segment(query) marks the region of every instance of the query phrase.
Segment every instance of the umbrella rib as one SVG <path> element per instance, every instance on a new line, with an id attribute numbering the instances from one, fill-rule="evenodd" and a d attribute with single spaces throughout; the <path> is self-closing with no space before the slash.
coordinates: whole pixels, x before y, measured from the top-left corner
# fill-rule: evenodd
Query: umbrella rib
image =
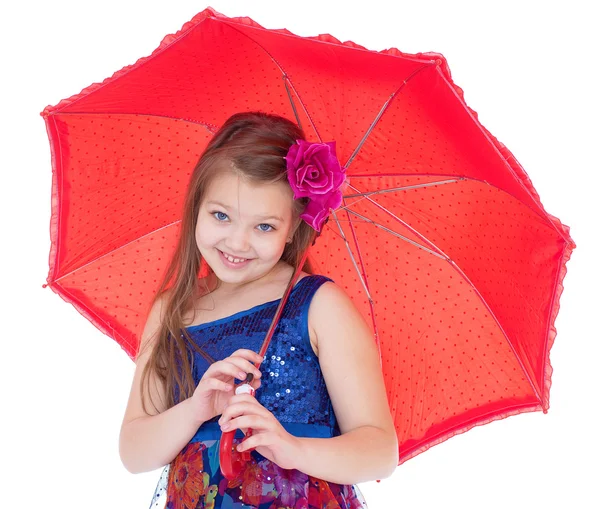
<path id="1" fill-rule="evenodd" d="M 549 218 L 545 211 L 534 208 L 529 204 L 520 200 L 512 194 L 495 184 L 491 183 L 484 179 L 480 179 L 470 176 L 465 176 L 459 175 L 455 181 L 470 181 L 483 183 L 501 192 L 505 193 L 513 199 L 517 201 L 522 205 L 530 210 L 534 214 L 538 216 L 543 220 L 567 243 L 571 243 L 571 240 L 567 239 L 565 236 Z M 454 177 L 454 175 L 444 174 L 423 173 L 419 174 L 409 173 L 377 173 L 375 174 L 353 174 L 349 176 L 353 179 L 363 178 L 384 177 L 429 177 L 433 176 L 438 177 Z M 437 183 L 449 183 L 453 181 L 449 180 Z M 361 193 L 363 196 L 369 193 Z"/>
<path id="2" fill-rule="evenodd" d="M 443 257 L 449 258 L 439 248 L 428 239 L 424 237 L 421 233 L 417 231 L 405 222 L 390 211 L 372 199 L 368 195 L 364 198 L 385 212 L 408 229 L 414 233 L 440 253 L 442 253 Z M 357 191 L 359 190 L 351 184 L 348 186 Z"/>
<path id="3" fill-rule="evenodd" d="M 417 247 L 426 251 L 442 259 L 447 259 L 447 257 L 440 254 L 410 239 L 380 224 L 348 208 L 348 207 L 344 206 L 340 207 L 357 216 L 364 220 L 366 222 L 374 225 L 381 229 L 395 236 L 412 244 Z"/>
<path id="4" fill-rule="evenodd" d="M 388 98 L 382 106 L 380 110 L 355 149 L 344 166 L 348 168 L 371 132 L 391 102 L 397 95 L 402 88 L 417 74 L 423 70 L 423 69 L 430 68 L 435 61 L 431 61 L 433 62 L 425 64 L 413 71 Z"/>
<path id="5" fill-rule="evenodd" d="M 299 128 L 302 129 L 301 122 L 294 102 L 289 88 L 288 83 L 289 77 L 284 72 L 283 78 L 286 91 L 292 107 Z"/>
<path id="6" fill-rule="evenodd" d="M 312 126 L 312 127 L 320 142 L 322 141 L 317 129 L 306 107 L 297 91 L 283 67 L 264 46 L 255 40 L 246 33 L 241 31 L 229 23 L 228 26 L 237 31 L 239 34 L 244 36 L 254 43 L 268 55 L 278 68 L 282 74 L 282 78 L 288 82 L 295 94 Z M 292 104 L 292 108 L 297 119 L 298 118 L 296 110 L 288 89 L 286 84 L 286 88 Z"/>
<path id="7" fill-rule="evenodd" d="M 350 245 L 337 218 L 337 214 L 333 210 L 333 217 L 337 224 L 342 238 L 346 245 L 346 247 L 350 255 L 353 264 L 356 271 L 359 276 L 361 283 L 366 293 L 369 300 L 372 301 L 372 298 L 369 291 L 368 287 L 366 285 L 360 270 L 359 271 L 358 265 L 350 247 Z"/>
<path id="8" fill-rule="evenodd" d="M 340 239 L 344 240 L 344 238 L 338 231 L 328 224 L 324 224 L 323 227 L 328 229 L 331 233 L 335 235 Z"/>
<path id="9" fill-rule="evenodd" d="M 311 124 L 312 128 L 314 131 L 319 141 L 319 142 L 323 142 L 321 136 L 312 118 L 300 96 L 294 85 L 290 79 L 288 75 L 278 63 L 273 59 L 279 67 L 283 75 L 283 79 L 290 85 L 302 107 L 303 110 Z M 292 103 L 292 107 L 294 110 L 294 114 L 296 112 L 293 101 L 290 95 L 290 100 Z M 289 90 L 286 84 L 286 90 L 288 90 L 288 96 L 289 94 Z M 265 52 L 269 53 L 265 48 Z M 297 118 L 299 123 L 298 116 Z"/>
<path id="10" fill-rule="evenodd" d="M 359 269 L 354 256 L 337 217 L 334 209 L 332 212 L 337 225 L 340 231 L 340 233 L 345 243 L 356 271 L 360 279 L 364 289 L 367 295 L 371 311 L 371 317 L 373 325 L 373 330 L 376 344 L 378 348 L 380 363 L 382 363 L 381 347 L 379 339 L 377 324 L 375 318 L 374 302 L 369 290 L 366 271 L 364 265 L 354 230 L 351 221 L 350 226 L 354 240 L 364 273 L 364 280 L 363 275 Z"/>
<path id="11" fill-rule="evenodd" d="M 156 118 L 163 118 L 172 120 L 176 120 L 204 127 L 210 134 L 214 135 L 220 126 L 196 120 L 166 115 L 160 115 L 152 113 L 115 112 L 100 112 L 96 111 L 92 112 L 75 112 L 71 111 L 69 112 L 57 112 L 56 115 L 82 115 L 86 116 L 97 115 L 111 115 L 134 116 L 146 116 Z M 56 114 L 52 113 L 50 114 L 53 116 Z"/>
<path id="12" fill-rule="evenodd" d="M 366 199 L 398 221 L 403 224 L 417 235 L 425 240 L 438 250 L 443 256 L 437 255 L 452 264 L 454 268 L 465 280 L 473 289 L 491 316 L 506 340 L 530 385 L 539 402 L 542 403 L 542 399 L 536 386 L 533 382 L 528 372 L 525 368 L 521 359 L 517 353 L 509 337 L 486 300 L 464 272 L 452 259 L 428 239 L 424 238 L 423 235 L 418 232 L 411 227 L 384 207 L 367 196 Z M 357 190 L 354 186 L 350 185 L 353 189 Z M 349 212 L 356 213 L 348 209 Z M 409 239 L 405 239 L 412 243 Z"/>
<path id="13" fill-rule="evenodd" d="M 352 205 L 359 203 L 363 199 L 368 196 L 372 195 L 411 189 L 422 188 L 436 185 L 440 185 L 450 183 L 454 183 L 463 180 L 467 179 L 464 177 L 459 177 L 456 179 L 433 182 L 422 184 L 385 189 L 374 191 L 362 193 L 357 193 L 350 195 L 345 195 L 344 198 L 362 197 L 362 198 L 353 202 Z"/>
<path id="14" fill-rule="evenodd" d="M 164 225 L 135 239 L 112 250 L 95 259 L 91 260 L 85 264 L 81 266 L 77 267 L 70 272 L 61 276 L 57 279 L 54 279 L 53 282 L 57 282 L 88 266 L 89 265 L 98 261 L 110 254 L 114 253 L 126 247 L 131 244 L 151 235 L 159 231 L 172 226 L 182 221 L 179 219 L 169 224 Z"/>
<path id="15" fill-rule="evenodd" d="M 374 300 L 369 298 L 369 304 L 371 312 L 371 317 L 375 339 L 375 342 L 377 346 L 380 360 L 380 365 L 383 366 L 383 357 L 379 338 L 379 334 L 375 317 Z M 349 225 L 353 238 L 357 252 L 363 271 L 366 286 L 369 288 L 369 285 L 366 268 L 363 260 L 357 236 L 355 230 L 354 225 L 351 221 Z M 349 220 L 350 218 L 347 211 L 346 213 Z"/>
<path id="16" fill-rule="evenodd" d="M 456 182 L 461 180 L 465 180 L 465 177 L 460 177 L 457 179 L 447 180 L 443 181 L 439 181 L 400 187 L 392 188 L 386 188 L 375 191 L 373 191 L 362 193 L 358 193 L 350 195 L 344 195 L 343 197 L 345 198 L 364 197 L 372 195 L 393 192 L 404 190 L 420 188 Z"/>
<path id="17" fill-rule="evenodd" d="M 391 94 L 383 105 L 364 135 L 344 166 L 347 170 L 353 160 L 371 132 L 375 125 L 386 109 L 388 105 L 394 97 L 397 91 Z M 405 81 L 401 87 L 407 82 Z"/>

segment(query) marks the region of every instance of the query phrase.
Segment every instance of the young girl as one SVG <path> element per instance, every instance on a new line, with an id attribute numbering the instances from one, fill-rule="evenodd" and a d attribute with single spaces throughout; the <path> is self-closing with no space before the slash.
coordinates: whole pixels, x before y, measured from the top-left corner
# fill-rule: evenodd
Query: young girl
<path id="1" fill-rule="evenodd" d="M 307 152 L 323 150 L 326 144 L 309 144 L 299 126 L 282 117 L 259 112 L 235 113 L 213 136 L 192 173 L 184 204 L 179 243 L 150 310 L 136 361 L 136 369 L 120 435 L 120 453 L 123 464 L 132 473 L 147 472 L 165 465 L 150 507 L 185 508 L 301 508 L 305 509 L 366 508 L 365 502 L 355 483 L 390 477 L 398 463 L 397 438 L 388 406 L 378 353 L 370 329 L 345 292 L 328 277 L 315 274 L 305 263 L 290 293 L 263 360 L 257 355 L 278 305 L 307 248 L 313 244 L 328 212 L 311 196 L 297 197 L 296 179 L 314 177 L 295 167 L 300 142 Z M 219 465 L 219 441 L 223 432 L 237 429 L 234 444 L 241 450 L 251 451 L 251 457 L 235 480 L 224 478 Z M 247 380 L 247 374 L 257 394 L 234 394 L 234 382 Z M 154 409 L 148 412 L 147 402 L 152 402 Z"/>

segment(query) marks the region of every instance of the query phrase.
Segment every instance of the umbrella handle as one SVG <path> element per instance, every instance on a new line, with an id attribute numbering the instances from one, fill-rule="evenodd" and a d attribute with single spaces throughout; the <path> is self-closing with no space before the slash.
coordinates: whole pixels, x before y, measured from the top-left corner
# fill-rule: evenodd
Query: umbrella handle
<path id="1" fill-rule="evenodd" d="M 224 477 L 230 480 L 236 478 L 240 473 L 245 463 L 249 462 L 251 457 L 250 452 L 254 448 L 241 452 L 237 451 L 233 446 L 233 441 L 236 430 L 232 430 L 221 434 L 219 450 L 220 468 Z M 303 253 L 302 258 L 295 271 L 278 306 L 262 346 L 258 354 L 264 356 L 269 344 L 284 307 L 308 256 L 309 248 Z M 248 393 L 254 396 L 255 392 L 254 388 L 249 384 L 253 377 L 249 372 L 246 381 L 235 389 L 235 394 Z M 252 434 L 252 429 L 249 428 L 244 440 Z M 317 233 L 313 245 L 320 234 L 321 233 Z"/>
<path id="2" fill-rule="evenodd" d="M 236 429 L 224 433 L 223 431 L 220 441 L 219 454 L 221 471 L 224 477 L 230 480 L 236 478 L 240 473 L 245 464 L 249 462 L 251 457 L 251 449 L 240 452 L 233 446 L 233 440 L 235 435 Z M 245 383 L 236 387 L 235 394 L 249 393 L 254 397 L 255 390 L 250 384 Z M 245 436 L 244 440 L 253 434 L 250 427 Z"/>

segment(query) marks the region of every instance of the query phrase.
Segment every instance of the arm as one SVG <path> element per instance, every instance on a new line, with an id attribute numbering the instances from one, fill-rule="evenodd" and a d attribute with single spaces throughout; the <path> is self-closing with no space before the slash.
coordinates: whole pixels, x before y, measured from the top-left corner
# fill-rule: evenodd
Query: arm
<path id="1" fill-rule="evenodd" d="M 340 436 L 329 438 L 317 438 L 299 437 L 300 451 L 296 468 L 305 473 L 321 479 L 342 484 L 351 484 L 385 478 L 392 475 L 398 463 L 398 441 L 386 394 L 379 355 L 372 333 L 358 310 L 344 291 L 333 283 L 328 282 L 322 285 L 315 294 L 309 310 L 309 325 L 318 340 L 319 361 L 341 432 Z"/>
<path id="2" fill-rule="evenodd" d="M 395 440 L 385 430 L 371 426 L 364 426 L 332 438 L 318 438 L 298 437 L 302 451 L 298 458 L 297 469 L 314 477 L 341 484 L 355 484 L 385 478 L 391 476 L 398 462 L 397 457 L 390 453 L 390 443 Z"/>
<path id="3" fill-rule="evenodd" d="M 166 465 L 171 462 L 195 434 L 202 422 L 195 418 L 191 404 L 190 398 L 157 415 L 140 417 L 122 426 L 119 441 L 119 451 L 122 462 L 127 470 L 132 473 L 141 473 L 151 471 Z"/>
<path id="4" fill-rule="evenodd" d="M 162 307 L 163 299 L 158 299 L 151 309 L 143 332 L 132 385 L 119 437 L 119 453 L 123 464 L 130 473 L 140 473 L 150 471 L 170 463 L 173 459 L 189 441 L 203 422 L 192 410 L 191 397 L 166 410 L 166 392 L 164 386 L 156 376 L 150 373 L 148 386 L 141 387 L 140 381 L 143 370 L 150 357 L 162 315 Z M 154 411 L 153 402 L 158 412 L 155 416 L 147 414 L 142 407 L 142 396 L 149 411 Z M 150 403 L 150 393 L 152 398 Z"/>

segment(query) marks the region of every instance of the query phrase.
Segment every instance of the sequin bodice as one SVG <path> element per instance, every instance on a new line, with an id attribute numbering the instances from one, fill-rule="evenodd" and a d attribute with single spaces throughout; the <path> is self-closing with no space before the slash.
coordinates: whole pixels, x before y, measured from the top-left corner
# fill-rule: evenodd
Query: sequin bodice
<path id="1" fill-rule="evenodd" d="M 308 330 L 308 310 L 313 295 L 320 286 L 331 279 L 320 275 L 308 275 L 297 282 L 292 290 L 266 352 L 265 359 L 258 368 L 262 371 L 261 386 L 256 392 L 256 398 L 263 406 L 273 413 L 288 432 L 296 436 L 329 438 L 341 434 L 337 422 L 317 357 L 311 347 Z M 215 321 L 187 327 L 187 331 L 199 347 L 215 361 L 224 359 L 240 348 L 250 349 L 259 352 L 279 302 L 274 300 Z M 202 424 L 190 442 L 221 438 L 221 432 L 217 421 L 220 415 Z M 200 353 L 194 353 L 193 379 L 197 385 L 210 364 Z M 241 439 L 244 435 L 238 429 L 235 436 Z"/>

